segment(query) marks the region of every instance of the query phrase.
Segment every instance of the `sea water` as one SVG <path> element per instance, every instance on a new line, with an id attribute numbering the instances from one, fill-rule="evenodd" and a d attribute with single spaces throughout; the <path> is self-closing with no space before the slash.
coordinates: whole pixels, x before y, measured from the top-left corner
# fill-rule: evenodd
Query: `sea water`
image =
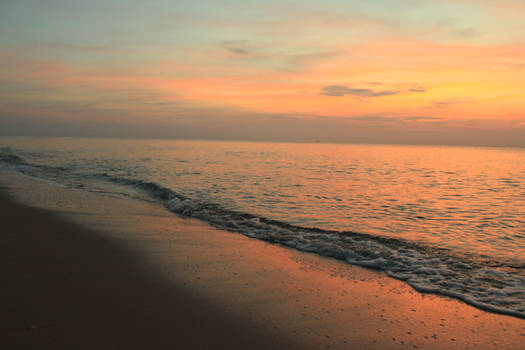
<path id="1" fill-rule="evenodd" d="M 14 171 L 53 181 L 65 186 L 143 200 L 157 201 L 176 214 L 197 218 L 218 228 L 302 250 L 336 258 L 345 262 L 382 270 L 392 277 L 404 280 L 419 291 L 436 293 L 457 298 L 484 309 L 525 318 L 525 149 L 418 146 L 241 142 L 2 137 L 0 141 L 0 170 Z"/>

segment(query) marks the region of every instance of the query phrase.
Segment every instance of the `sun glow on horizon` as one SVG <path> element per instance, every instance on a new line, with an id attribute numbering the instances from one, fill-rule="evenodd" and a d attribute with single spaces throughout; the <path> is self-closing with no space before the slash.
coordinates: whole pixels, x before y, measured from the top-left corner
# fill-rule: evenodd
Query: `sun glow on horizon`
<path id="1" fill-rule="evenodd" d="M 403 128 L 440 134 L 445 144 L 449 134 L 479 130 L 478 144 L 492 144 L 507 139 L 511 144 L 525 146 L 525 87 L 525 27 L 516 12 L 525 11 L 518 0 L 495 3 L 480 0 L 446 1 L 424 1 L 410 6 L 386 0 L 380 5 L 332 0 L 323 5 L 307 1 L 297 7 L 272 1 L 268 4 L 231 2 L 231 12 L 210 1 L 199 4 L 161 4 L 146 6 L 140 1 L 111 5 L 96 1 L 91 8 L 80 2 L 63 7 L 58 0 L 43 4 L 31 1 L 2 5 L 2 30 L 5 34 L 0 40 L 0 79 L 1 119 L 7 133 L 38 133 L 27 125 L 47 130 L 53 125 L 74 130 L 77 123 L 98 125 L 92 133 L 107 125 L 121 126 L 122 132 L 140 135 L 147 124 L 152 132 L 179 137 L 186 131 L 201 137 L 252 138 L 253 131 L 263 126 L 267 133 L 258 136 L 272 139 L 271 128 L 290 127 L 290 139 L 309 139 L 314 132 L 306 121 L 317 120 L 316 129 L 326 125 L 327 129 L 345 127 L 349 140 L 371 128 L 384 130 L 370 142 L 381 142 L 381 137 L 392 132 L 403 133 Z M 491 131 L 499 131 L 498 141 L 485 138 Z M 227 124 L 238 129 L 236 133 L 225 133 Z M 344 141 L 343 134 L 333 138 Z"/>

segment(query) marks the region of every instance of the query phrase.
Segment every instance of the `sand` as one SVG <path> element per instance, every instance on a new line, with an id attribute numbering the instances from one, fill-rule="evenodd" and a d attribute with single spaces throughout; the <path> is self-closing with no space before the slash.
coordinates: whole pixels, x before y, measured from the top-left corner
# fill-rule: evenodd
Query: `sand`
<path id="1" fill-rule="evenodd" d="M 383 273 L 349 265 L 335 260 L 300 252 L 213 228 L 196 220 L 177 217 L 154 203 L 59 187 L 53 184 L 10 173 L 0 173 L 0 182 L 17 204 L 3 196 L 0 202 L 2 233 L 0 237 L 1 260 L 0 279 L 5 287 L 0 288 L 1 312 L 0 348 L 13 349 L 162 349 L 166 348 L 193 349 L 252 348 L 295 349 L 523 349 L 525 342 L 525 320 L 486 312 L 450 298 L 418 293 L 406 284 L 388 277 Z"/>

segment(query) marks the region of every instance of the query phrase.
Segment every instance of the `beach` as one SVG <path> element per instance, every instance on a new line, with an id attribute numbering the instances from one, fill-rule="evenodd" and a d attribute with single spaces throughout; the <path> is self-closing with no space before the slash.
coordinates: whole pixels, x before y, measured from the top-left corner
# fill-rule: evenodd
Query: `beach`
<path id="1" fill-rule="evenodd" d="M 457 300 L 418 292 L 404 282 L 390 278 L 386 274 L 257 240 L 235 233 L 219 230 L 199 221 L 174 215 L 157 203 L 62 187 L 53 183 L 2 171 L 0 181 L 4 193 L 1 200 L 2 226 L 1 244 L 2 256 L 0 296 L 2 300 L 0 344 L 7 349 L 120 349 L 141 348 L 221 349 L 238 348 L 285 349 L 412 349 L 522 349 L 525 341 L 525 319 L 486 312 Z"/>
<path id="2" fill-rule="evenodd" d="M 525 350 L 525 22 L 525 0 L 327 1 L 46 1 L 0 1 L 0 258 L 0 350 L 151 349 L 336 349 Z"/>

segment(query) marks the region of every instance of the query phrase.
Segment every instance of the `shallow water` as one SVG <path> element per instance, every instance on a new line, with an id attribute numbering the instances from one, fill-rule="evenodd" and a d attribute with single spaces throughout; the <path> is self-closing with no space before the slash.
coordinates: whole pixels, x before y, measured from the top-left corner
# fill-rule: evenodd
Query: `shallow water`
<path id="1" fill-rule="evenodd" d="M 161 201 L 170 211 L 200 219 L 220 228 L 337 258 L 348 262 L 382 269 L 394 277 L 405 280 L 417 289 L 457 297 L 480 307 L 521 316 L 525 315 L 525 149 L 368 145 L 132 140 L 58 138 L 0 138 L 2 167 L 53 180 L 64 185 L 133 196 L 145 195 L 151 200 Z"/>

